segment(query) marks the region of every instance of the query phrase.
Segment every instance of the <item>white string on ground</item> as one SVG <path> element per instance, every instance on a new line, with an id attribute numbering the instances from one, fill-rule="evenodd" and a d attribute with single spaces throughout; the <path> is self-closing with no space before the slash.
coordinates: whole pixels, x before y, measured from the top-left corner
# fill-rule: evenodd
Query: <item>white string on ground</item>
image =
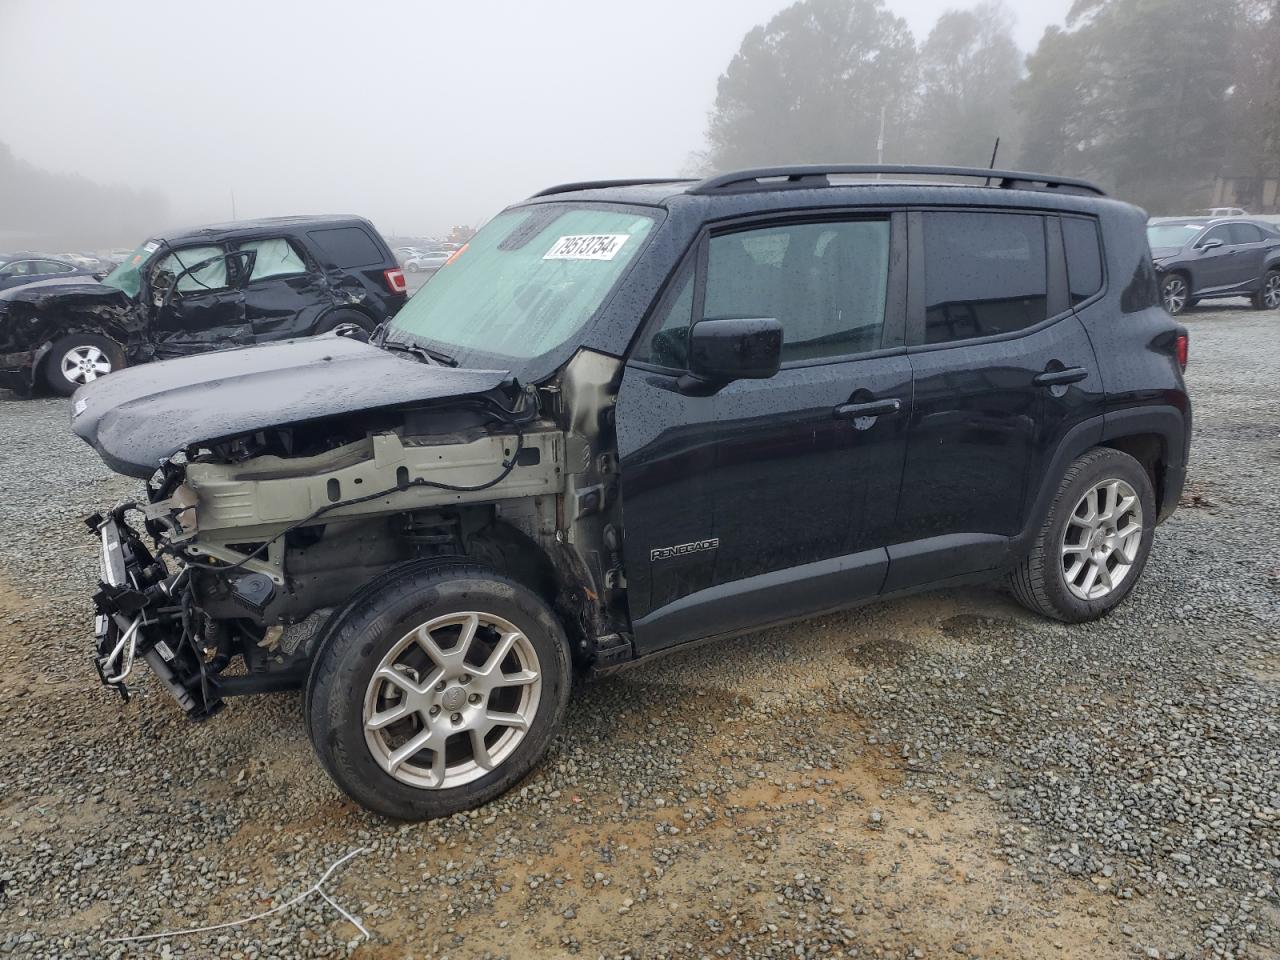
<path id="1" fill-rule="evenodd" d="M 359 854 L 369 852 L 368 848 L 356 848 L 331 865 L 313 886 L 286 902 L 261 913 L 232 921 L 212 925 L 141 935 L 103 939 L 105 943 L 138 942 L 197 934 L 235 927 L 253 922 L 290 908 L 313 894 L 317 893 L 344 918 L 355 926 L 366 939 L 371 939 L 371 934 L 357 918 L 339 905 L 320 888 L 338 868 Z"/>

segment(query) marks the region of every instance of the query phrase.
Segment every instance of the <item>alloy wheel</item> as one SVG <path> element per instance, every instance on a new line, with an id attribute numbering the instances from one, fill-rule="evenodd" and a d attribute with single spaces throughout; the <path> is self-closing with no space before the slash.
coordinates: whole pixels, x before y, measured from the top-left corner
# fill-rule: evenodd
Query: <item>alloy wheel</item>
<path id="1" fill-rule="evenodd" d="M 501 617 L 481 612 L 460 612 L 437 617 L 408 632 L 388 650 L 371 677 L 364 697 L 363 720 L 366 744 L 381 768 L 400 782 L 419 789 L 442 789 L 460 786 L 480 778 L 506 760 L 526 736 L 535 717 L 542 690 L 541 669 L 532 643 L 522 631 Z"/>
<path id="2" fill-rule="evenodd" d="M 1083 601 L 1095 601 L 1104 598 L 1120 586 L 1128 576 L 1137 560 L 1143 536 L 1143 518 L 1140 500 L 1134 488 L 1122 479 L 1108 479 L 1095 484 L 1080 499 L 1068 520 L 1061 543 L 1061 560 L 1063 577 L 1070 592 Z"/>
<path id="3" fill-rule="evenodd" d="M 95 345 L 76 346 L 67 351 L 61 359 L 60 368 L 63 376 L 70 382 L 83 385 L 111 372 L 112 368 L 110 360 L 106 354 Z"/>
<path id="4" fill-rule="evenodd" d="M 1187 284 L 1177 275 L 1166 278 L 1162 290 L 1165 308 L 1171 314 L 1178 314 L 1185 308 L 1188 298 Z"/>
<path id="5" fill-rule="evenodd" d="M 1280 308 L 1280 273 L 1273 272 L 1268 275 L 1264 285 L 1263 296 L 1263 300 L 1264 304 L 1267 309 L 1276 309 Z"/>

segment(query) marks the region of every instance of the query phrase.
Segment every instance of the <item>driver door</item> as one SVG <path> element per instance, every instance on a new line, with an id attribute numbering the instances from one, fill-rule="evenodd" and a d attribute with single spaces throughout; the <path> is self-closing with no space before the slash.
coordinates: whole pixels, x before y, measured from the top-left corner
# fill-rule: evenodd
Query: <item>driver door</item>
<path id="1" fill-rule="evenodd" d="M 911 367 L 902 344 L 905 291 L 905 219 L 902 214 L 866 216 L 836 212 L 719 228 L 703 240 L 642 334 L 623 372 L 616 412 L 625 529 L 624 554 L 636 648 L 645 653 L 685 641 L 749 629 L 837 608 L 878 593 L 888 566 L 912 401 Z M 775 318 L 783 329 L 782 368 L 771 378 L 733 381 L 709 396 L 681 390 L 689 329 L 693 319 Z"/>
<path id="2" fill-rule="evenodd" d="M 254 342 L 245 319 L 243 285 L 243 256 L 229 255 L 223 245 L 206 244 L 177 249 L 161 257 L 150 271 L 148 292 L 152 334 L 159 352 L 185 353 Z"/>

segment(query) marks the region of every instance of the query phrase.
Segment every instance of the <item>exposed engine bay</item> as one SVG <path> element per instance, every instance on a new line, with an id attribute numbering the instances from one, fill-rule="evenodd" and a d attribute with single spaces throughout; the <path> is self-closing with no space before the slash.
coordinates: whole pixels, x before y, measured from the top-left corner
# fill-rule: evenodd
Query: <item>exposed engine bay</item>
<path id="1" fill-rule="evenodd" d="M 125 682 L 136 658 L 143 657 L 190 716 L 199 720 L 220 710 L 225 696 L 300 687 L 328 622 L 363 589 L 391 568 L 468 558 L 496 567 L 536 590 L 558 609 L 570 630 L 576 659 L 600 668 L 629 658 L 621 566 L 611 417 L 599 415 L 616 386 L 617 360 L 583 350 L 548 384 L 533 388 L 508 380 L 482 393 L 275 425 L 189 446 L 167 458 L 147 483 L 147 498 L 87 519 L 102 543 L 102 585 L 94 600 L 97 610 L 97 666 L 104 681 L 128 696 Z"/>

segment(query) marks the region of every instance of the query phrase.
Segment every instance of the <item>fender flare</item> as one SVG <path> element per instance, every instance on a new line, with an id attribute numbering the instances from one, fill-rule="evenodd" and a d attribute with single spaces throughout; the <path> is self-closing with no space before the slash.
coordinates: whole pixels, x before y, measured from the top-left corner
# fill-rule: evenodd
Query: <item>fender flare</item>
<path id="1" fill-rule="evenodd" d="M 1158 505 L 1158 520 L 1164 520 L 1178 504 L 1184 482 L 1190 431 L 1190 414 L 1170 405 L 1159 404 L 1114 411 L 1082 421 L 1070 429 L 1057 446 L 1027 515 L 1027 525 L 1010 544 L 1011 557 L 1022 556 L 1038 533 L 1061 480 L 1071 462 L 1091 449 L 1125 437 L 1148 434 L 1159 436 L 1164 442 L 1164 476 L 1160 478 L 1161 501 Z"/>

